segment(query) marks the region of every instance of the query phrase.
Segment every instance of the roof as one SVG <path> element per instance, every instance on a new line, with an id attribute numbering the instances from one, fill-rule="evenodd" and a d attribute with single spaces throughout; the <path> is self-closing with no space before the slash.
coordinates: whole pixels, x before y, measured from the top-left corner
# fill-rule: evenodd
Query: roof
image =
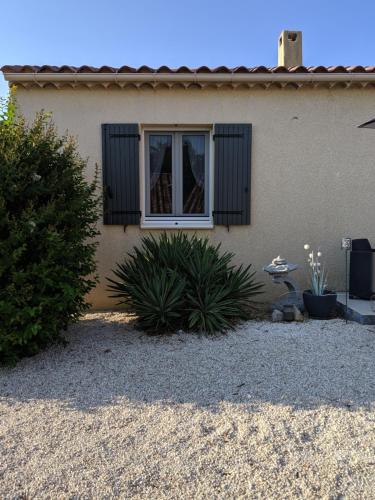
<path id="1" fill-rule="evenodd" d="M 239 66 L 234 68 L 223 66 L 212 68 L 205 66 L 194 68 L 183 66 L 172 68 L 164 65 L 157 68 L 153 68 L 144 65 L 137 68 L 126 66 L 117 67 L 106 66 L 96 67 L 85 65 L 79 67 L 66 65 L 60 66 L 44 65 L 40 66 L 26 65 L 6 65 L 1 68 L 5 78 L 9 82 L 26 87 L 35 86 L 43 87 L 52 85 L 56 87 L 85 85 L 89 87 L 99 85 L 106 87 L 113 85 L 121 87 L 162 86 L 202 87 L 211 86 L 220 87 L 224 85 L 233 87 L 244 86 L 251 87 L 258 85 L 265 87 L 274 86 L 284 87 L 289 86 L 295 87 L 324 85 L 349 87 L 358 85 L 362 87 L 367 86 L 375 87 L 375 66 L 299 66 L 287 68 L 283 66 L 271 67 L 260 66 L 252 67 Z"/>
<path id="2" fill-rule="evenodd" d="M 226 66 L 221 66 L 214 68 L 210 68 L 206 66 L 201 66 L 197 68 L 190 68 L 186 66 L 181 66 L 177 68 L 171 68 L 165 65 L 155 68 L 144 65 L 137 68 L 128 66 L 114 67 L 104 65 L 99 67 L 84 65 L 79 67 L 66 65 L 59 66 L 47 65 L 38 66 L 36 65 L 5 65 L 0 69 L 4 74 L 11 73 L 171 73 L 186 73 L 190 74 L 209 73 L 213 74 L 220 73 L 263 73 L 267 74 L 274 73 L 375 73 L 375 66 L 343 66 L 339 65 L 333 66 L 299 66 L 288 68 L 283 66 L 269 67 L 261 66 L 251 67 L 239 66 L 234 68 L 230 68 Z"/>

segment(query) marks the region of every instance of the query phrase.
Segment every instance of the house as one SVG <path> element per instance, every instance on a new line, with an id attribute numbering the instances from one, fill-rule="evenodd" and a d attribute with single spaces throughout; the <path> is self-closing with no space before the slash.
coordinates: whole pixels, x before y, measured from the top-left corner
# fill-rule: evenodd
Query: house
<path id="1" fill-rule="evenodd" d="M 357 126 L 375 115 L 375 67 L 350 66 L 302 67 L 302 32 L 283 31 L 278 42 L 279 58 L 277 67 L 197 68 L 181 67 L 175 70 L 165 66 L 155 69 L 143 65 L 137 69 L 128 67 L 6 66 L 1 68 L 7 81 L 17 86 L 18 104 L 28 120 L 40 109 L 51 111 L 60 132 L 67 130 L 77 137 L 81 154 L 89 157 L 88 179 L 93 178 L 95 162 L 102 168 L 104 204 L 100 241 L 97 255 L 101 282 L 90 298 L 96 308 L 114 306 L 107 295 L 105 278 L 117 262 L 139 242 L 142 235 L 149 231 L 184 229 L 207 235 L 224 249 L 235 252 L 237 262 L 250 263 L 260 272 L 263 266 L 279 253 L 294 263 L 304 264 L 303 246 L 305 242 L 323 247 L 329 268 L 331 285 L 339 289 L 344 283 L 344 256 L 340 251 L 341 237 L 374 237 L 375 191 L 374 136 Z M 268 296 L 284 291 L 269 283 Z"/>

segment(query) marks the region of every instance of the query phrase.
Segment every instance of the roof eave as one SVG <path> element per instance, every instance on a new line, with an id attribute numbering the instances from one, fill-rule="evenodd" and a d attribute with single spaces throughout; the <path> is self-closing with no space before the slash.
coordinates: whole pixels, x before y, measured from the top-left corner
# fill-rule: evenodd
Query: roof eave
<path id="1" fill-rule="evenodd" d="M 4 78 L 11 83 L 30 83 L 42 86 L 48 83 L 99 84 L 142 84 L 147 83 L 153 86 L 161 84 L 196 84 L 200 85 L 213 84 L 285 84 L 294 83 L 300 86 L 304 85 L 319 84 L 341 83 L 345 85 L 375 83 L 375 73 L 258 73 L 143 73 L 78 73 L 34 72 L 30 73 L 16 72 L 4 72 Z"/>

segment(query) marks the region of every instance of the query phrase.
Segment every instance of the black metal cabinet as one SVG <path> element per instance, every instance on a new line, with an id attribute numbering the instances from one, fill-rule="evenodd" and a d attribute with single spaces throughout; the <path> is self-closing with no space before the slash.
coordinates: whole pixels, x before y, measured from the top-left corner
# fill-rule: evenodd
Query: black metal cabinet
<path id="1" fill-rule="evenodd" d="M 349 293 L 351 298 L 369 299 L 375 292 L 375 249 L 372 249 L 368 239 L 354 239 L 352 242 L 352 249 L 350 253 L 350 264 L 349 287 Z"/>

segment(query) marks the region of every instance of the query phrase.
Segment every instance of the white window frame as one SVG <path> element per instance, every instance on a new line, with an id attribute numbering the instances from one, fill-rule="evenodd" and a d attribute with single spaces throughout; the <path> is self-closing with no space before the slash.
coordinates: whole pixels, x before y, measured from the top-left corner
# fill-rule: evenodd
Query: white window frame
<path id="1" fill-rule="evenodd" d="M 141 228 L 148 229 L 155 229 L 159 228 L 164 229 L 184 229 L 211 229 L 214 227 L 212 214 L 213 208 L 213 189 L 214 183 L 213 155 L 214 151 L 213 142 L 213 131 L 212 126 L 178 126 L 174 125 L 170 126 L 166 125 L 151 125 L 141 127 L 140 184 L 140 195 L 142 216 L 141 219 Z M 148 163 L 147 154 L 147 142 L 146 138 L 149 132 L 154 133 L 160 132 L 161 133 L 175 132 L 187 134 L 197 132 L 208 133 L 208 187 L 207 191 L 208 197 L 208 216 L 196 215 L 186 215 L 181 217 L 175 216 L 151 216 L 147 215 L 146 199 L 147 179 L 146 170 Z"/>

